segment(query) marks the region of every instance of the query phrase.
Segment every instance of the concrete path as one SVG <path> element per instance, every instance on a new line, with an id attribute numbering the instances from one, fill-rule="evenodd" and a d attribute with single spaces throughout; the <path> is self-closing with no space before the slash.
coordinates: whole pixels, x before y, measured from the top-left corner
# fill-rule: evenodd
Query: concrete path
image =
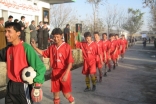
<path id="1" fill-rule="evenodd" d="M 72 85 L 73 91 L 72 93 L 75 98 L 76 104 L 156 104 L 156 57 L 152 56 L 156 54 L 156 50 L 154 50 L 153 44 L 147 44 L 147 48 L 142 48 L 142 44 L 136 44 L 136 45 L 128 49 L 126 54 L 125 57 L 124 62 L 119 61 L 119 65 L 116 69 L 109 72 L 107 77 L 103 77 L 103 82 L 101 83 L 97 83 L 97 90 L 94 92 L 83 92 L 86 86 L 85 85 L 85 78 L 86 77 L 81 74 L 82 67 L 76 69 L 72 71 Z M 53 95 L 50 91 L 51 87 L 50 80 L 49 80 L 44 83 L 42 88 L 44 93 L 44 96 L 42 102 L 38 103 L 34 103 L 37 104 L 53 104 L 52 99 L 53 99 Z M 62 92 L 61 94 L 61 104 L 69 104 L 67 100 L 63 97 Z M 4 99 L 0 99 L 0 104 L 4 104 Z"/>

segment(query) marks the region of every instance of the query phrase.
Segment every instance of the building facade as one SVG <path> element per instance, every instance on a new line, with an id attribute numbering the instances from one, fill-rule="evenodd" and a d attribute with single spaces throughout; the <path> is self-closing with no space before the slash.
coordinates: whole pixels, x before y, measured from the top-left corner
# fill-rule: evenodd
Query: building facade
<path id="1" fill-rule="evenodd" d="M 4 17 L 4 21 L 7 21 L 8 20 L 8 16 L 11 15 L 15 18 L 12 19 L 18 19 L 19 21 L 21 16 L 25 16 L 26 22 L 32 22 L 30 21 L 35 20 L 36 24 L 36 25 L 40 22 L 38 21 L 43 21 L 44 23 L 45 17 L 46 16 L 48 16 L 46 21 L 45 22 L 48 22 L 50 25 L 50 5 L 64 3 L 73 2 L 76 0 L 0 0 L 0 17 Z"/>

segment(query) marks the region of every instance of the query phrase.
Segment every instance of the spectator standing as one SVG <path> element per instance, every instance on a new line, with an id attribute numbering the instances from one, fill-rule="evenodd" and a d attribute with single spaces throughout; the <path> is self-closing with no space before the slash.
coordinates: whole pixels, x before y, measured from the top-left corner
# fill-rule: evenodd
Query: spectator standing
<path id="1" fill-rule="evenodd" d="M 144 49 L 146 46 L 146 42 L 147 42 L 145 37 L 144 39 L 143 37 L 143 45 Z"/>
<path id="2" fill-rule="evenodd" d="M 47 27 L 47 23 L 44 23 L 43 30 L 43 49 L 47 49 L 49 36 L 49 30 L 51 30 Z"/>
<path id="3" fill-rule="evenodd" d="M 151 40 L 149 37 L 149 45 Z"/>
<path id="4" fill-rule="evenodd" d="M 26 28 L 24 32 L 25 32 L 26 37 L 25 38 L 25 42 L 29 44 L 30 44 L 30 35 L 29 22 L 26 22 L 25 27 L 26 25 Z"/>
<path id="5" fill-rule="evenodd" d="M 20 34 L 21 41 L 22 39 L 25 43 L 25 31 L 24 33 L 25 25 L 25 16 L 21 16 L 21 21 L 19 23 L 21 26 L 21 36 Z"/>
<path id="6" fill-rule="evenodd" d="M 7 24 L 9 23 L 12 22 L 13 18 L 14 17 L 10 15 L 8 18 L 8 21 L 5 22 L 5 27 L 6 25 Z"/>
<path id="7" fill-rule="evenodd" d="M 14 19 L 15 24 L 16 23 L 19 23 L 19 20 L 18 19 Z"/>
<path id="8" fill-rule="evenodd" d="M 69 27 L 70 27 L 68 23 L 64 29 L 64 40 L 67 44 L 69 39 L 70 35 L 70 31 Z"/>
<path id="9" fill-rule="evenodd" d="M 3 23 L 4 25 L 4 18 L 2 17 L 0 17 L 0 39 L 1 37 L 0 42 L 0 49 L 4 48 L 5 46 L 6 48 L 6 42 L 5 33 L 5 29 Z"/>
<path id="10" fill-rule="evenodd" d="M 154 40 L 154 46 L 156 49 L 156 37 Z"/>
<path id="11" fill-rule="evenodd" d="M 37 42 L 37 31 L 39 28 L 35 26 L 35 21 L 33 19 L 31 22 L 31 25 L 29 26 L 30 30 L 30 38 L 31 42 L 32 40 L 36 40 L 34 41 Z"/>
<path id="12" fill-rule="evenodd" d="M 38 47 L 39 49 L 43 49 L 43 27 L 42 29 L 43 25 L 43 23 L 44 22 L 40 21 L 38 27 L 37 25 L 38 28 L 37 33 L 38 31 L 37 35 L 38 41 Z"/>

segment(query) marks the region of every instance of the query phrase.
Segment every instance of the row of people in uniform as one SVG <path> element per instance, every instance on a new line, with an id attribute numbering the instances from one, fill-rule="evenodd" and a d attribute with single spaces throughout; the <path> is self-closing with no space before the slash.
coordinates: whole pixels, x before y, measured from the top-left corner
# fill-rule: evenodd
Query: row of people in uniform
<path id="1" fill-rule="evenodd" d="M 71 104 L 75 104 L 75 100 L 72 94 L 71 95 L 72 90 L 71 83 L 72 76 L 70 71 L 72 67 L 73 60 L 72 53 L 70 46 L 62 40 L 63 36 L 63 31 L 59 28 L 55 28 L 52 32 L 54 44 L 53 44 L 45 50 L 39 49 L 36 45 L 36 41 L 33 39 L 31 43 L 32 47 L 26 43 L 20 40 L 19 37 L 21 34 L 21 24 L 12 22 L 5 25 L 5 34 L 7 38 L 7 41 L 13 44 L 7 47 L 0 50 L 0 61 L 6 61 L 8 70 L 7 69 L 7 73 L 9 80 L 7 87 L 7 93 L 5 99 L 5 103 L 12 103 L 27 104 L 31 100 L 29 90 L 31 91 L 30 85 L 26 85 L 21 78 L 21 72 L 23 68 L 31 66 L 37 73 L 36 77 L 34 79 L 34 88 L 41 88 L 44 81 L 44 76 L 46 69 L 44 65 L 39 57 L 36 53 L 37 51 L 41 56 L 50 58 L 50 65 L 53 69 L 51 75 L 51 91 L 53 94 L 53 100 L 54 104 L 60 104 L 60 91 L 62 91 L 65 97 L 69 102 Z M 98 32 L 95 32 L 94 35 L 95 41 L 92 40 L 90 31 L 84 34 L 85 42 L 79 42 L 75 39 L 75 44 L 77 48 L 81 48 L 83 53 L 84 65 L 83 64 L 82 74 L 86 75 L 86 84 L 87 88 L 83 91 L 91 91 L 90 78 L 93 84 L 92 91 L 96 91 L 96 68 L 99 68 L 100 73 L 99 76 L 99 80 L 101 83 L 103 74 L 102 73 L 102 68 L 105 64 L 109 66 L 109 70 L 111 70 L 110 60 L 112 60 L 114 64 L 113 68 L 115 69 L 120 51 L 123 58 L 125 51 L 127 47 L 127 42 L 123 34 L 121 39 L 115 39 L 115 34 L 110 34 L 108 39 L 106 33 L 102 34 L 103 36 L 103 40 L 100 40 Z M 38 92 L 39 97 L 43 95 Z M 36 51 L 36 52 L 31 48 L 33 47 Z M 22 88 L 25 86 L 26 90 Z M 107 71 L 106 69 L 104 76 Z"/>
<path id="2" fill-rule="evenodd" d="M 96 89 L 97 76 L 96 72 L 97 70 L 95 69 L 98 69 L 99 75 L 99 82 L 102 82 L 102 77 L 105 76 L 105 77 L 107 76 L 107 72 L 110 72 L 112 68 L 115 69 L 117 65 L 118 67 L 118 60 L 120 55 L 123 59 L 126 50 L 128 46 L 127 39 L 126 41 L 124 34 L 123 36 L 122 34 L 120 39 L 118 34 L 109 34 L 109 38 L 107 35 L 107 33 L 103 33 L 102 35 L 103 39 L 101 40 L 98 32 L 95 32 L 94 35 L 94 40 L 92 40 L 92 36 L 90 32 L 86 32 L 84 35 L 85 39 L 85 42 L 77 42 L 79 41 L 75 40 L 76 47 L 81 49 L 83 54 L 84 63 L 83 64 L 82 75 L 83 73 L 86 77 L 85 82 L 86 80 L 86 86 L 87 86 L 85 90 L 84 90 L 85 92 L 90 91 L 95 91 Z M 108 66 L 108 69 L 106 68 L 105 67 L 103 72 L 103 66 Z M 92 83 L 92 90 L 90 84 L 90 83 L 90 79 Z M 113 63 L 113 68 L 111 65 L 111 60 Z"/>

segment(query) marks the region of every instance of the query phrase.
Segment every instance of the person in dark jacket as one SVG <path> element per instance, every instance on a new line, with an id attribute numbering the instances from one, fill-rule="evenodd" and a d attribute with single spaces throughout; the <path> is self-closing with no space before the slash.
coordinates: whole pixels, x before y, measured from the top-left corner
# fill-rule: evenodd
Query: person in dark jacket
<path id="1" fill-rule="evenodd" d="M 19 23 L 21 26 L 21 36 L 20 34 L 21 41 L 22 39 L 25 43 L 25 32 L 24 31 L 26 27 L 25 26 L 25 16 L 21 16 L 21 21 Z"/>
<path id="2" fill-rule="evenodd" d="M 47 49 L 49 36 L 49 30 L 51 30 L 47 27 L 47 23 L 44 23 L 44 25 L 42 29 L 43 29 L 43 49 Z"/>
<path id="3" fill-rule="evenodd" d="M 44 22 L 40 21 L 38 27 L 37 25 L 38 28 L 37 33 L 38 43 L 38 47 L 39 49 L 43 49 L 43 27 L 42 29 L 43 25 L 43 23 Z"/>
<path id="4" fill-rule="evenodd" d="M 8 18 L 8 21 L 5 22 L 5 27 L 8 23 L 12 22 L 13 18 L 14 17 L 10 15 Z"/>
<path id="5" fill-rule="evenodd" d="M 68 43 L 70 32 L 69 28 L 69 24 L 68 23 L 64 29 L 64 40 L 67 44 Z"/>

